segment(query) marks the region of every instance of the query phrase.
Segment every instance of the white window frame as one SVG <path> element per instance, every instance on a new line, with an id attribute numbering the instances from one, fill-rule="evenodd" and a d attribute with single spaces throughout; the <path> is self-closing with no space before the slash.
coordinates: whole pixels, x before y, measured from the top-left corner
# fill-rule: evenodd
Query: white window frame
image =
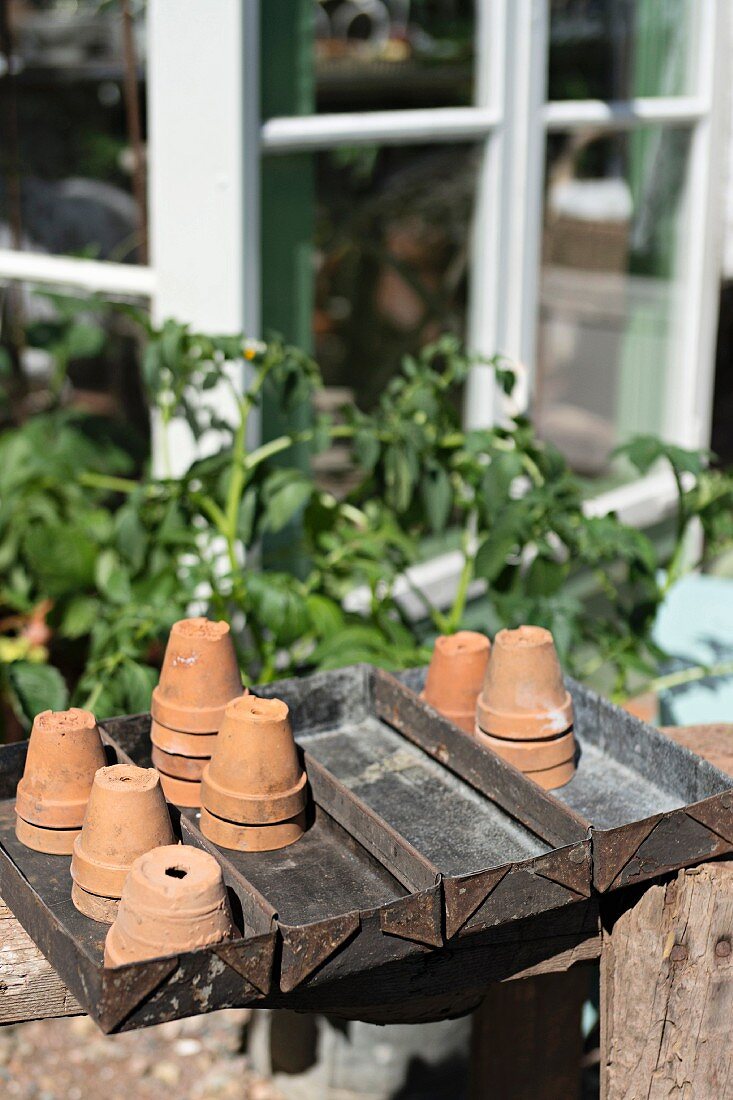
<path id="1" fill-rule="evenodd" d="M 705 446 L 709 440 L 720 263 L 720 226 L 727 90 L 724 85 L 730 18 L 726 0 L 697 0 L 696 87 L 693 95 L 625 100 L 546 102 L 549 0 L 476 0 L 476 97 L 471 107 L 341 113 L 260 120 L 259 0 L 150 0 L 148 9 L 149 196 L 152 264 L 133 266 L 0 249 L 0 280 L 18 280 L 150 300 L 154 318 L 174 316 L 208 331 L 260 333 L 260 158 L 297 151 L 330 149 L 344 143 L 394 144 L 475 141 L 481 144 L 473 229 L 467 338 L 472 349 L 489 355 L 498 350 L 524 365 L 531 380 L 536 346 L 545 136 L 549 132 L 599 124 L 620 132 L 653 122 L 689 127 L 691 132 L 690 171 L 684 223 L 686 265 L 681 286 L 685 304 L 667 418 L 667 436 L 685 446 Z M 651 522 L 669 506 L 674 488 L 664 476 L 656 474 L 590 500 L 589 512 L 619 511 L 624 518 Z M 498 413 L 491 370 L 477 367 L 468 382 L 465 420 L 468 427 L 491 423 Z M 174 448 L 180 469 L 193 457 L 193 442 L 183 432 Z M 437 560 L 429 566 L 432 576 L 453 574 Z"/>

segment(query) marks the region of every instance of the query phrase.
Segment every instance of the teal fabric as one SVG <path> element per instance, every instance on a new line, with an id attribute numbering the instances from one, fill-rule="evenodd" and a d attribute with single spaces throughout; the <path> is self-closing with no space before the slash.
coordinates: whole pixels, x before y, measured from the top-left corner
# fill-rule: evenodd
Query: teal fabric
<path id="1" fill-rule="evenodd" d="M 672 588 L 661 610 L 654 631 L 656 641 L 668 652 L 680 659 L 679 666 L 694 664 L 712 665 L 733 660 L 733 580 L 705 575 L 691 575 Z M 733 722 L 733 677 L 699 681 L 664 692 L 661 698 L 661 718 L 664 723 L 680 725 L 721 722 Z"/>

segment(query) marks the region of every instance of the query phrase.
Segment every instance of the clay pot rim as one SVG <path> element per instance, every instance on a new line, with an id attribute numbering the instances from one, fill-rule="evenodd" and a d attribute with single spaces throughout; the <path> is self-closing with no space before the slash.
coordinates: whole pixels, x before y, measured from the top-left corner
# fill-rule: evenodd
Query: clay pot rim
<path id="1" fill-rule="evenodd" d="M 308 774 L 303 770 L 297 782 L 289 789 L 279 792 L 264 794 L 245 794 L 223 787 L 210 777 L 210 765 L 206 766 L 201 783 L 201 800 L 209 812 L 222 820 L 241 825 L 267 825 L 280 823 L 292 818 L 306 807 Z"/>
<path id="2" fill-rule="evenodd" d="M 85 916 L 96 922 L 111 925 L 114 921 L 119 902 L 119 898 L 103 896 L 91 893 L 72 880 L 71 893 L 72 902 L 77 910 Z"/>
<path id="3" fill-rule="evenodd" d="M 241 695 L 227 702 L 224 709 L 224 718 L 236 721 L 244 719 L 251 721 L 255 724 L 263 725 L 273 723 L 283 723 L 289 720 L 290 709 L 285 701 L 276 697 L 272 698 L 254 695 L 247 690 Z"/>
<path id="4" fill-rule="evenodd" d="M 306 809 L 283 822 L 251 825 L 232 823 L 218 817 L 202 806 L 200 818 L 200 828 L 204 836 L 219 847 L 229 850 L 261 852 L 279 850 L 297 842 L 306 830 Z M 240 842 L 245 840 L 255 841 L 266 840 L 270 843 L 265 847 L 260 845 L 245 847 Z M 288 829 L 297 831 L 297 835 L 287 840 Z"/>
<path id="5" fill-rule="evenodd" d="M 150 737 L 152 744 L 170 755 L 188 756 L 192 758 L 210 758 L 219 731 L 204 733 L 192 733 L 184 731 L 174 730 L 152 718 L 150 733 Z M 184 748 L 188 750 L 190 746 L 190 751 L 182 751 Z"/>
<path id="6" fill-rule="evenodd" d="M 503 738 L 495 738 L 476 727 L 475 735 L 479 742 L 507 762 L 512 764 L 523 772 L 532 771 L 543 771 L 575 760 L 576 748 L 575 738 L 572 730 L 556 738 L 542 739 L 535 741 L 524 740 L 514 741 Z"/>
<path id="7" fill-rule="evenodd" d="M 494 638 L 494 645 L 505 646 L 512 649 L 527 649 L 550 645 L 554 646 L 554 637 L 549 629 L 533 624 L 522 624 L 517 628 L 503 628 L 497 632 Z"/>
<path id="8" fill-rule="evenodd" d="M 176 806 L 192 809 L 198 809 L 201 804 L 201 780 L 191 780 L 170 776 L 160 771 L 161 785 L 166 801 Z"/>
<path id="9" fill-rule="evenodd" d="M 175 634 L 187 639 L 195 639 L 202 642 L 217 642 L 227 635 L 231 633 L 231 625 L 225 620 L 211 620 L 204 616 L 192 616 L 174 622 L 170 631 L 171 635 Z"/>
<path id="10" fill-rule="evenodd" d="M 545 710 L 523 711 L 499 711 L 487 704 L 482 695 L 478 698 L 476 706 L 476 723 L 481 731 L 490 735 L 511 740 L 533 740 L 558 736 L 571 730 L 574 725 L 574 714 L 572 697 L 566 689 L 562 705 Z"/>
<path id="11" fill-rule="evenodd" d="M 55 855 L 68 858 L 73 853 L 73 845 L 76 839 L 80 834 L 80 828 L 51 828 L 38 825 L 25 819 L 16 810 L 15 834 L 20 843 L 31 850 L 50 855 Z"/>
<path id="12" fill-rule="evenodd" d="M 550 768 L 524 772 L 523 774 L 539 786 L 546 790 L 555 790 L 565 786 L 573 779 L 577 770 L 573 759 Z M 552 781 L 557 775 L 563 776 L 567 770 L 568 772 L 567 777 L 558 782 Z M 543 778 L 550 781 L 549 783 L 541 782 Z"/>
<path id="13" fill-rule="evenodd" d="M 424 692 L 419 692 L 419 698 L 434 710 L 437 715 L 457 726 L 467 733 L 473 733 L 475 725 L 475 708 L 460 711 L 446 710 L 440 710 L 425 698 Z"/>
<path id="14" fill-rule="evenodd" d="M 185 780 L 193 782 L 200 782 L 206 765 L 211 757 L 189 757 L 178 754 L 170 754 L 153 743 L 151 755 L 153 765 L 160 774 L 169 778 Z"/>
<path id="15" fill-rule="evenodd" d="M 191 734 L 216 734 L 223 720 L 227 703 L 206 707 L 196 707 L 168 701 L 162 693 L 159 684 L 153 689 L 151 700 L 151 716 L 158 723 L 175 732 Z"/>
<path id="16" fill-rule="evenodd" d="M 37 725 L 46 732 L 56 732 L 63 733 L 94 729 L 98 726 L 95 715 L 90 711 L 83 708 L 71 707 L 65 710 L 55 711 L 48 709 L 36 714 L 33 725 Z M 65 722 L 61 719 L 71 716 L 78 721 Z M 60 726 L 64 729 L 53 728 Z"/>
<path id="17" fill-rule="evenodd" d="M 87 804 L 88 798 L 67 800 L 45 798 L 41 801 L 26 790 L 27 785 L 24 781 L 25 777 L 21 777 L 16 788 L 16 812 L 29 824 L 51 829 L 81 829 Z"/>

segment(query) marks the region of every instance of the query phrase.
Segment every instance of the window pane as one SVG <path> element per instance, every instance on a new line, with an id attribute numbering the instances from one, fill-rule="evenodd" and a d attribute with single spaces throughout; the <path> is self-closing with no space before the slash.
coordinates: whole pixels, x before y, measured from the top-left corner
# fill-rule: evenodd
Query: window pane
<path id="1" fill-rule="evenodd" d="M 319 0 L 313 0 L 316 13 L 316 101 L 318 111 L 364 110 L 470 104 L 473 93 L 473 56 L 474 0 Z"/>
<path id="2" fill-rule="evenodd" d="M 469 228 L 473 207 L 478 151 L 473 145 L 340 149 L 317 155 L 316 298 L 314 325 L 315 351 L 329 385 L 350 387 L 365 408 L 376 401 L 387 379 L 395 372 L 404 353 L 413 352 L 446 331 L 464 336 L 465 326 Z"/>
<path id="3" fill-rule="evenodd" d="M 124 262 L 144 261 L 143 224 L 139 196 L 144 194 L 144 120 L 142 68 L 144 49 L 143 5 L 138 2 L 101 4 L 94 0 L 65 3 L 48 0 L 12 0 L 0 13 L 0 209 L 2 246 Z M 125 6 L 137 14 L 127 36 L 121 12 Z"/>
<path id="4" fill-rule="evenodd" d="M 689 132 L 675 128 L 645 127 L 631 134 L 602 135 L 597 132 L 550 136 L 548 143 L 535 417 L 540 435 L 558 445 L 580 473 L 594 477 L 611 474 L 610 452 L 619 441 L 639 432 L 665 432 L 665 389 L 676 346 L 675 318 L 679 316 L 677 268 L 682 246 L 680 229 L 689 147 Z"/>
<path id="5" fill-rule="evenodd" d="M 694 87 L 693 59 L 697 0 L 551 0 L 549 82 L 548 96 L 550 100 L 595 98 L 617 100 L 637 96 L 670 96 L 691 93 Z"/>

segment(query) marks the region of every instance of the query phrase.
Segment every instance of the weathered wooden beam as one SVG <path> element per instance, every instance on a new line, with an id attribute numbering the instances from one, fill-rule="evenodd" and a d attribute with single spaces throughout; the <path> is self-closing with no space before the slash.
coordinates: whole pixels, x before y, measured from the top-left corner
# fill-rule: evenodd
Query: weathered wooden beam
<path id="1" fill-rule="evenodd" d="M 733 861 L 722 861 L 680 871 L 669 881 L 648 887 L 643 893 L 633 895 L 610 922 L 610 930 L 605 934 L 601 965 L 601 1071 L 603 1100 L 628 1100 L 642 1096 L 647 1100 L 661 1100 L 670 1096 L 712 1098 L 733 1096 L 733 1046 L 730 1041 L 730 1023 L 733 1011 Z"/>
<path id="2" fill-rule="evenodd" d="M 45 1018 L 80 1015 L 82 1010 L 56 973 L 0 898 L 0 1025 Z"/>
<path id="3" fill-rule="evenodd" d="M 491 986 L 481 1006 L 473 1015 L 470 1093 L 471 1100 L 495 1097 L 508 1100 L 576 1100 L 580 1096 L 582 1047 L 581 1016 L 583 1004 L 589 993 L 589 975 L 586 967 L 577 967 L 567 974 L 547 974 L 522 981 Z"/>

